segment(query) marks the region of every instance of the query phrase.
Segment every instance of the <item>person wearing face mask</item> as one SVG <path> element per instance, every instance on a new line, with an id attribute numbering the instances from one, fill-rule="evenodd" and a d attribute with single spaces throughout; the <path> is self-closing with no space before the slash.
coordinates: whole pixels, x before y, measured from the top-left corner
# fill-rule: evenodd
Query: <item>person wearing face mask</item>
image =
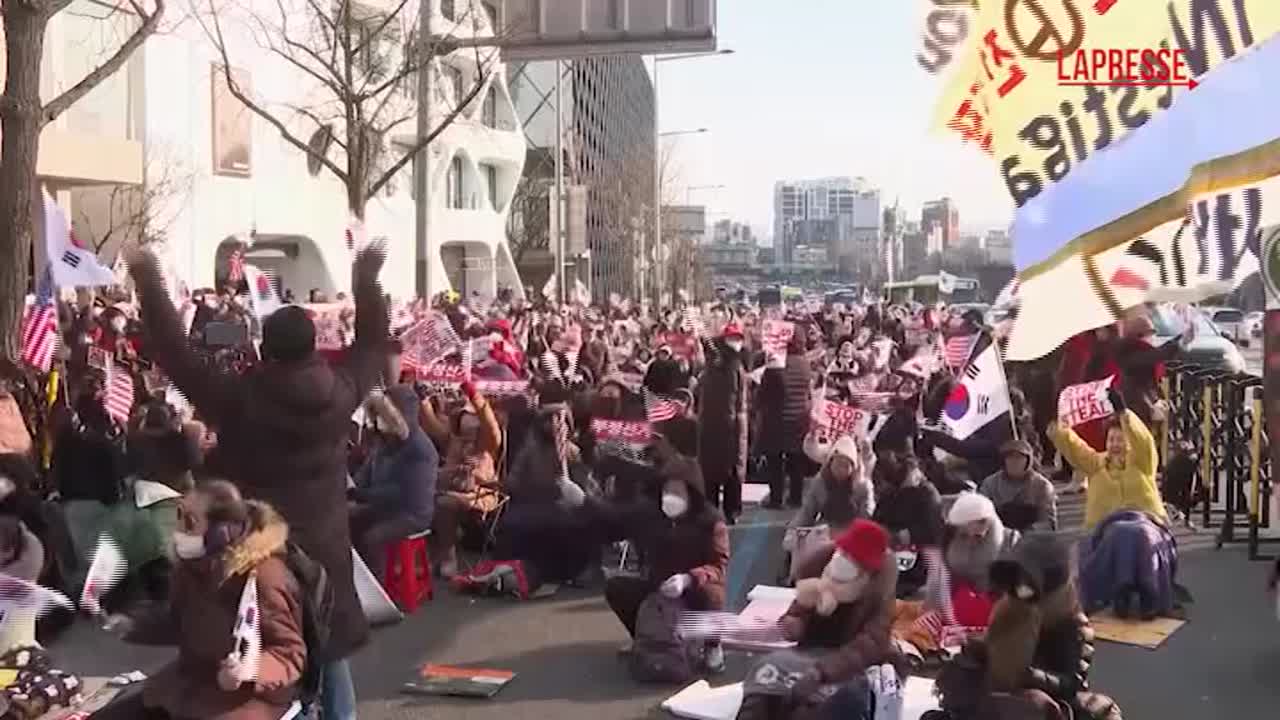
<path id="1" fill-rule="evenodd" d="M 329 363 L 316 352 L 316 326 L 302 307 L 285 305 L 262 322 L 261 362 L 240 375 L 212 370 L 189 341 L 171 301 L 155 257 L 143 249 L 129 254 L 128 265 L 139 296 L 149 356 L 208 424 L 218 430 L 218 441 L 204 463 L 210 471 L 234 479 L 247 496 L 269 502 L 292 525 L 297 545 L 326 570 L 334 595 L 330 640 L 325 649 L 321 705 L 325 718 L 347 720 L 356 717 L 355 689 L 346 659 L 369 640 L 368 624 L 356 595 L 345 489 L 347 472 L 344 454 L 352 416 L 385 370 L 389 315 L 378 280 L 386 252 L 376 243 L 357 253 L 351 268 L 356 310 L 356 339 L 339 363 Z"/>
<path id="2" fill-rule="evenodd" d="M 744 699 L 737 716 L 738 720 L 801 720 L 830 717 L 867 717 L 869 689 L 865 671 L 898 660 L 890 637 L 898 568 L 889 549 L 889 532 L 869 519 L 855 520 L 825 551 L 810 558 L 802 569 L 795 600 L 779 623 L 785 638 L 799 643 L 796 649 L 770 653 L 755 663 L 744 682 Z"/>
<path id="3" fill-rule="evenodd" d="M 637 616 L 644 601 L 655 592 L 692 610 L 723 610 L 726 602 L 726 584 L 730 555 L 729 531 L 723 516 L 707 499 L 697 461 L 680 453 L 666 438 L 658 437 L 653 448 L 655 469 L 661 488 L 660 499 L 655 503 L 651 498 L 626 506 L 595 501 L 588 504 L 588 510 L 609 540 L 629 539 L 646 560 L 647 570 L 642 577 L 616 576 L 606 581 L 605 600 L 631 636 L 635 638 Z M 714 643 L 707 650 L 705 661 L 709 671 L 717 672 L 723 668 L 724 658 L 719 645 Z"/>
<path id="4" fill-rule="evenodd" d="M 124 624 L 126 642 L 178 646 L 178 658 L 146 679 L 143 690 L 92 714 L 96 720 L 178 720 L 186 718 L 215 718 L 219 720 L 279 720 L 299 695 L 299 685 L 307 664 L 308 649 L 303 636 L 303 589 L 285 559 L 289 526 L 268 504 L 244 500 L 234 486 L 224 481 L 208 481 L 182 498 L 178 526 L 172 538 L 176 564 L 169 608 Z M 255 680 L 241 680 L 240 656 L 233 635 L 244 585 L 252 580 L 257 586 L 258 623 L 262 644 Z"/>
<path id="5" fill-rule="evenodd" d="M 940 547 L 943 537 L 943 519 L 941 495 L 935 486 L 928 481 L 921 470 L 911 441 L 883 446 L 876 452 L 877 460 L 872 472 L 873 484 L 876 491 L 876 507 L 872 518 L 888 529 L 892 536 L 892 545 L 895 551 L 922 553 L 927 549 Z M 899 593 L 903 596 L 911 595 L 922 586 L 926 578 L 924 563 L 917 563 L 899 576 Z"/>
<path id="6" fill-rule="evenodd" d="M 462 384 L 462 391 L 466 399 L 459 411 L 451 418 L 439 418 L 429 397 L 422 402 L 419 417 L 422 427 L 444 452 L 444 465 L 441 469 L 432 524 L 433 534 L 431 546 L 437 557 L 442 577 L 451 578 L 457 574 L 456 548 L 462 520 L 468 514 L 483 514 L 495 510 L 501 496 L 496 470 L 497 459 L 502 447 L 501 425 L 491 403 L 469 381 Z"/>
<path id="7" fill-rule="evenodd" d="M 1003 467 L 982 481 L 979 492 L 991 500 L 1005 524 L 1012 528 L 1024 531 L 1056 531 L 1058 526 L 1056 492 L 1051 481 L 1034 469 L 1035 454 L 1030 443 L 1021 439 L 1007 441 L 1001 448 Z"/>
<path id="8" fill-rule="evenodd" d="M 698 456 L 707 490 L 707 501 L 719 508 L 723 491 L 723 509 L 727 522 L 732 525 L 742 510 L 742 484 L 745 479 L 749 445 L 750 391 L 749 378 L 743 362 L 744 335 L 738 325 L 730 323 L 723 330 L 719 339 L 711 345 L 707 353 L 708 362 L 698 381 Z"/>

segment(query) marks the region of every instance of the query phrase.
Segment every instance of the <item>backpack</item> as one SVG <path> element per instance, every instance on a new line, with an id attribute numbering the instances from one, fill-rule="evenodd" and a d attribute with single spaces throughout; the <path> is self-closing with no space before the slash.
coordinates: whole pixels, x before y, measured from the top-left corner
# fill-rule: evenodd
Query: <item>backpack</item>
<path id="1" fill-rule="evenodd" d="M 702 643 L 697 641 L 687 641 L 677 635 L 676 626 L 683 605 L 654 591 L 642 602 L 637 613 L 631 660 L 631 670 L 636 679 L 641 682 L 685 684 L 693 680 L 701 666 L 702 658 Z"/>
<path id="2" fill-rule="evenodd" d="M 327 662 L 326 653 L 330 637 L 332 615 L 334 604 L 334 591 L 324 567 L 315 561 L 294 543 L 288 542 L 284 561 L 301 588 L 303 616 L 301 630 L 307 650 L 307 659 L 299 684 L 299 699 L 305 707 L 319 697 L 323 665 Z"/>

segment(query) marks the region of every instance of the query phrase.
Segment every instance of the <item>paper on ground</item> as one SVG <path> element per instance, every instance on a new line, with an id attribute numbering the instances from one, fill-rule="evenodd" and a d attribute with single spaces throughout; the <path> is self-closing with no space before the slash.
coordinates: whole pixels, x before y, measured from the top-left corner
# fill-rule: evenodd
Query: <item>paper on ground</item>
<path id="1" fill-rule="evenodd" d="M 714 688 L 704 680 L 699 680 L 680 691 L 662 703 L 661 707 L 675 716 L 692 720 L 733 720 L 740 709 L 743 697 L 742 682 Z M 933 681 L 926 678 L 910 677 L 902 685 L 904 701 L 901 720 L 919 720 L 927 711 L 939 709 L 937 701 L 933 694 Z"/>
<path id="2" fill-rule="evenodd" d="M 351 552 L 353 565 L 353 576 L 358 597 L 363 611 L 369 623 L 373 625 L 391 624 L 401 621 L 404 615 L 384 591 L 381 584 L 353 548 Z"/>

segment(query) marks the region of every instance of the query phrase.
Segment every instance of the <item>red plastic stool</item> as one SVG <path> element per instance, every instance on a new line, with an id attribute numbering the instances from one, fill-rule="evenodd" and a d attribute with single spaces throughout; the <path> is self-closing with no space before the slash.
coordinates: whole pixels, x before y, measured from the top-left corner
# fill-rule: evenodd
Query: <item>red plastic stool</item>
<path id="1" fill-rule="evenodd" d="M 432 573 L 429 559 L 427 539 L 430 534 L 430 529 L 407 537 L 386 546 L 386 576 L 383 582 L 383 586 L 389 597 L 406 612 L 413 613 L 423 600 L 431 600 L 433 596 Z"/>

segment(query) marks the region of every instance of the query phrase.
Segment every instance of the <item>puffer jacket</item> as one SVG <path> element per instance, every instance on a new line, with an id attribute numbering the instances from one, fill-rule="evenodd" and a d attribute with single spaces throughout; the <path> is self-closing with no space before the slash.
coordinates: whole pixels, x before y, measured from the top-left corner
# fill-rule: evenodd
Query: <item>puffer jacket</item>
<path id="1" fill-rule="evenodd" d="M 810 362 L 801 354 L 788 353 L 784 368 L 767 368 L 763 374 L 757 402 L 759 435 L 757 448 L 764 452 L 800 452 L 810 424 L 811 392 L 812 385 Z"/>

